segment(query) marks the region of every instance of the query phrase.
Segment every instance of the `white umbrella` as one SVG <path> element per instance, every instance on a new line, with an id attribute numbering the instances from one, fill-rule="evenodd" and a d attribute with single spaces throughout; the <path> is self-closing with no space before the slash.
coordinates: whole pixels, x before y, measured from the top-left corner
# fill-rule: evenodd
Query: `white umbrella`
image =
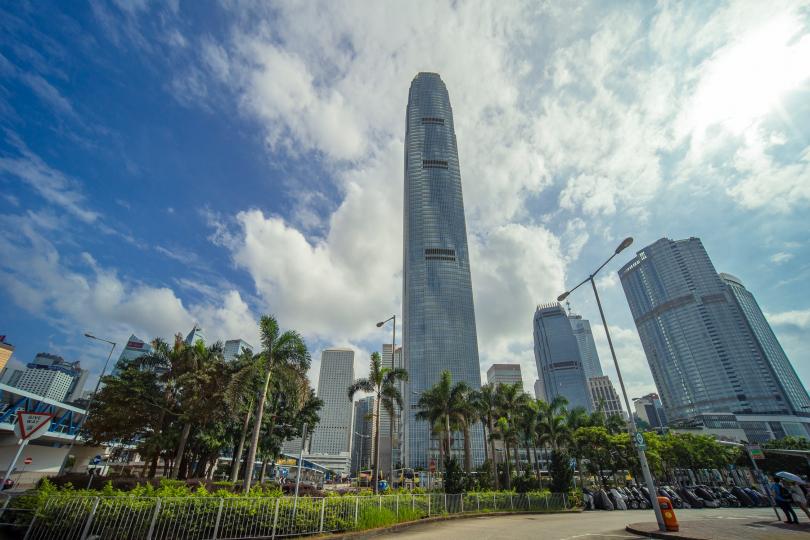
<path id="1" fill-rule="evenodd" d="M 775 476 L 782 478 L 789 481 L 794 482 L 801 484 L 807 483 L 800 477 L 792 473 L 784 471 L 780 471 L 776 473 L 775 472 Z"/>

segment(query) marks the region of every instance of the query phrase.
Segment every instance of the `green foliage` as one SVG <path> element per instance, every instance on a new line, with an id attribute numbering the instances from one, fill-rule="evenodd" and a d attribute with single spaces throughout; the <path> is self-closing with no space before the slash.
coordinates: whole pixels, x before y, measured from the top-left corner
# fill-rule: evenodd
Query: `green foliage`
<path id="1" fill-rule="evenodd" d="M 444 492 L 453 494 L 458 493 L 463 493 L 466 487 L 465 476 L 456 458 L 454 457 L 446 457 L 444 463 L 445 470 L 444 477 Z"/>
<path id="2" fill-rule="evenodd" d="M 573 478 L 573 471 L 570 466 L 570 458 L 569 454 L 562 450 L 552 450 L 549 469 L 552 478 L 551 487 L 551 491 L 559 493 L 566 492 L 570 490 Z"/>

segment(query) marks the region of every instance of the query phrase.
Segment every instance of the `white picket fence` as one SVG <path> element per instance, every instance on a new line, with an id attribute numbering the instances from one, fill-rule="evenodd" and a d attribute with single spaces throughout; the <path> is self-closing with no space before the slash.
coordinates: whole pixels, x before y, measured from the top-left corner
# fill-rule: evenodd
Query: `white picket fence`
<path id="1" fill-rule="evenodd" d="M 35 514 L 25 533 L 24 540 L 238 540 L 257 538 L 280 538 L 363 528 L 371 514 L 390 513 L 399 521 L 410 521 L 443 514 L 480 513 L 509 511 L 550 512 L 571 508 L 566 494 L 535 495 L 502 493 L 492 494 L 450 494 L 432 493 L 371 496 L 307 497 L 221 498 L 73 497 L 51 497 Z"/>

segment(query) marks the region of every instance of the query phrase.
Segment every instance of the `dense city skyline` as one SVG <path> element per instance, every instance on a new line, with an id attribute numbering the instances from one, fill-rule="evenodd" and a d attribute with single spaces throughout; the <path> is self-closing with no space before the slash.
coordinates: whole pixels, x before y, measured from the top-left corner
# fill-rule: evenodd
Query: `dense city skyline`
<path id="1" fill-rule="evenodd" d="M 661 238 L 701 237 L 720 272 L 736 274 L 756 297 L 805 385 L 810 378 L 810 310 L 804 285 L 810 272 L 806 226 L 808 161 L 807 34 L 800 12 L 788 6 L 637 6 L 619 11 L 598 2 L 570 12 L 524 6 L 436 6 L 436 18 L 426 22 L 418 6 L 383 12 L 366 8 L 242 7 L 239 13 L 222 13 L 219 8 L 82 6 L 70 14 L 34 5 L 3 16 L 0 69 L 7 92 L 0 97 L 0 112 L 8 129 L 0 136 L 0 176 L 4 250 L 0 281 L 9 303 L 0 318 L 0 331 L 17 348 L 11 363 L 19 367 L 46 350 L 99 373 L 106 350 L 81 336 L 87 330 L 124 345 L 127 336 L 170 338 L 199 322 L 210 340 L 242 339 L 256 345 L 256 316 L 267 311 L 305 334 L 314 355 L 311 377 L 317 385 L 320 351 L 330 346 L 353 346 L 357 373 L 365 372 L 368 355 L 389 337 L 373 323 L 400 310 L 402 118 L 409 80 L 420 70 L 439 71 L 452 89 L 463 168 L 482 373 L 493 363 L 521 362 L 526 389 L 535 382 L 529 314 L 586 275 L 627 234 L 641 247 Z M 631 396 L 656 391 L 615 271 L 632 256 L 618 258 L 599 281 Z M 592 322 L 599 319 L 589 294 L 571 296 L 573 310 Z M 592 327 L 601 358 L 608 358 L 600 324 Z M 772 63 L 792 77 L 763 75 Z"/>

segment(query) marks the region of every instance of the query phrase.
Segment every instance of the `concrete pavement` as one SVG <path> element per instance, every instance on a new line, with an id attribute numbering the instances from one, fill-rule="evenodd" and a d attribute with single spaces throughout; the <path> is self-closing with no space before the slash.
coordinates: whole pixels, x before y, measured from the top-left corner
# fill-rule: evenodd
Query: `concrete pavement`
<path id="1" fill-rule="evenodd" d="M 644 537 L 625 531 L 626 524 L 650 521 L 653 516 L 651 511 L 598 511 L 570 514 L 532 514 L 491 517 L 479 517 L 428 524 L 421 524 L 395 531 L 385 532 L 376 536 L 401 540 L 424 540 L 428 539 L 459 540 L 532 539 L 542 538 L 546 540 L 596 540 L 639 539 Z M 770 508 L 744 509 L 730 509 L 678 510 L 677 515 L 680 522 L 700 522 L 707 521 L 706 526 L 713 525 L 732 534 L 729 538 L 773 539 L 798 540 L 809 538 L 807 533 L 773 527 L 766 524 L 775 520 Z"/>

